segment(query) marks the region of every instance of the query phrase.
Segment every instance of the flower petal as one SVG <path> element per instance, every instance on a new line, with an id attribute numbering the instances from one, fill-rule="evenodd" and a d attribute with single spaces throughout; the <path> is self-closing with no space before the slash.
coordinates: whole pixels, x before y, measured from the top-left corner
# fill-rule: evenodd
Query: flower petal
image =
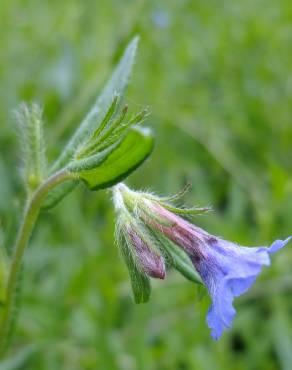
<path id="1" fill-rule="evenodd" d="M 204 257 L 198 263 L 197 259 L 194 264 L 201 276 L 208 289 L 210 295 L 212 299 L 212 303 L 208 311 L 207 318 L 207 323 L 211 331 L 212 337 L 217 340 L 221 335 L 223 330 L 230 327 L 236 312 L 233 306 L 233 299 L 238 296 L 246 292 L 254 283 L 263 266 L 268 266 L 270 263 L 269 253 L 273 253 L 283 247 L 291 239 L 289 238 L 284 241 L 280 240 L 275 241 L 269 248 L 263 247 L 256 248 L 242 247 L 227 241 L 220 239 L 212 239 L 211 243 L 200 246 L 204 251 Z"/>
<path id="2" fill-rule="evenodd" d="M 233 300 L 233 296 L 231 290 L 228 286 L 224 280 L 222 282 L 216 291 L 216 294 L 212 296 L 212 304 L 208 311 L 207 318 L 207 322 L 208 326 L 211 330 L 211 334 L 213 339 L 217 340 L 221 336 L 224 329 L 230 327 L 234 316 L 235 316 L 236 312 L 232 304 Z"/>
<path id="3" fill-rule="evenodd" d="M 277 240 L 268 248 L 268 252 L 272 254 L 274 253 L 285 246 L 291 239 L 292 237 L 290 236 L 285 240 Z"/>

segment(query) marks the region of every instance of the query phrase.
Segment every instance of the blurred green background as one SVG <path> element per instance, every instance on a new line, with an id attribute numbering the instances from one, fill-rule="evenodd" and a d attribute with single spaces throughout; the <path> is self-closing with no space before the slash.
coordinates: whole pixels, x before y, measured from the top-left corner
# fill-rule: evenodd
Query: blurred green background
<path id="1" fill-rule="evenodd" d="M 21 101 L 39 101 L 44 108 L 48 157 L 53 160 L 95 99 L 130 38 L 137 33 L 141 36 L 139 51 L 127 98 L 130 108 L 134 111 L 147 104 L 152 112 L 147 124 L 155 130 L 157 138 L 155 151 L 149 160 L 126 181 L 134 187 L 154 190 L 161 194 L 170 194 L 180 189 L 189 180 L 194 186 L 184 200 L 189 205 L 213 205 L 215 212 L 199 217 L 197 222 L 211 232 L 246 245 L 270 244 L 274 239 L 287 237 L 292 229 L 292 54 L 292 3 L 288 0 L 244 0 L 239 1 L 193 0 L 144 1 L 108 0 L 19 1 L 0 0 L 0 219 L 6 233 L 6 244 L 11 245 L 15 236 L 24 194 L 19 173 L 20 157 L 13 113 Z M 81 186 L 54 209 L 41 216 L 26 254 L 22 288 L 21 309 L 11 351 L 12 367 L 7 363 L 0 369 L 55 370 L 123 369 L 128 370 L 187 370 L 292 369 L 292 252 L 291 245 L 274 257 L 272 267 L 265 270 L 248 294 L 236 300 L 237 315 L 232 329 L 217 342 L 211 340 L 205 320 L 209 299 L 176 272 L 169 272 L 166 282 L 154 281 L 150 304 L 135 306 L 132 300 L 128 275 L 114 242 L 114 217 L 109 191 L 91 193 Z"/>

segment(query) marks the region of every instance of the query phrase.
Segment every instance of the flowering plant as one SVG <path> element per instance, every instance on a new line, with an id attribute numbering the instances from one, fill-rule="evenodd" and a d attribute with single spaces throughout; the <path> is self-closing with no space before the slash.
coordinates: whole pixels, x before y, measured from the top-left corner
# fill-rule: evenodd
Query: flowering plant
<path id="1" fill-rule="evenodd" d="M 0 241 L 0 349 L 2 357 L 8 347 L 17 300 L 16 296 L 24 253 L 39 215 L 43 211 L 52 208 L 81 183 L 91 190 L 97 190 L 113 187 L 113 198 L 118 217 L 116 232 L 118 243 L 130 274 L 135 299 L 137 303 L 146 302 L 149 298 L 151 289 L 150 278 L 164 279 L 168 268 L 172 266 L 182 273 L 187 279 L 206 286 L 213 301 L 207 316 L 207 322 L 212 331 L 213 338 L 219 338 L 223 330 L 231 325 L 235 312 L 232 302 L 233 298 L 246 292 L 254 282 L 262 267 L 270 264 L 270 255 L 283 247 L 290 240 L 277 240 L 269 247 L 248 248 L 239 246 L 212 235 L 188 221 L 189 217 L 206 212 L 210 208 L 177 208 L 172 203 L 181 193 L 173 197 L 163 198 L 144 192 L 134 192 L 120 182 L 145 161 L 153 150 L 154 140 L 151 130 L 141 126 L 148 111 L 144 109 L 128 117 L 128 106 L 124 104 L 123 97 L 133 66 L 138 41 L 135 37 L 127 47 L 112 76 L 93 106 L 58 157 L 53 163 L 48 165 L 45 147 L 42 112 L 38 105 L 22 105 L 17 114 L 19 125 L 19 137 L 22 150 L 22 176 L 26 194 L 21 221 L 11 255 L 7 254 L 7 250 Z"/>
<path id="2" fill-rule="evenodd" d="M 205 285 L 212 299 L 212 303 L 207 314 L 207 323 L 211 330 L 212 337 L 217 340 L 226 328 L 230 327 L 235 313 L 233 305 L 233 298 L 245 293 L 255 281 L 263 266 L 268 266 L 270 262 L 270 255 L 276 252 L 287 244 L 291 237 L 284 240 L 277 240 L 269 247 L 244 247 L 210 234 L 204 230 L 184 219 L 184 216 L 191 216 L 208 210 L 208 208 L 177 208 L 168 201 L 178 197 L 166 198 L 161 198 L 145 192 L 134 192 L 123 184 L 119 184 L 114 187 L 114 202 L 118 213 L 117 232 L 117 240 L 129 268 L 135 298 L 138 303 L 150 298 L 149 277 L 164 279 L 166 274 L 165 261 L 178 270 L 187 278 Z M 140 284 L 136 284 L 139 278 Z"/>
<path id="3" fill-rule="evenodd" d="M 107 188 L 117 183 L 126 177 L 142 163 L 152 151 L 154 138 L 150 130 L 139 126 L 148 112 L 144 109 L 128 118 L 128 106 L 123 103 L 123 95 L 128 83 L 135 57 L 138 40 L 137 36 L 130 42 L 110 79 L 93 106 L 58 157 L 55 162 L 48 166 L 46 155 L 42 111 L 37 104 L 27 105 L 23 103 L 17 113 L 17 118 L 19 130 L 19 139 L 22 151 L 22 176 L 26 192 L 26 199 L 24 204 L 23 215 L 11 256 L 7 255 L 6 248 L 0 244 L 0 355 L 5 353 L 11 333 L 16 303 L 16 294 L 19 284 L 19 275 L 25 250 L 38 217 L 41 212 L 52 208 L 59 202 L 81 182 L 92 190 Z"/>

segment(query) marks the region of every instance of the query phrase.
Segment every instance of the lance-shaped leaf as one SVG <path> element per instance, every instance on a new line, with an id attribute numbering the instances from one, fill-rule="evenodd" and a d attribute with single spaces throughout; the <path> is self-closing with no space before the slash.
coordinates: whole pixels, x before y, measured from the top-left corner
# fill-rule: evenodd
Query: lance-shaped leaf
<path id="1" fill-rule="evenodd" d="M 150 130 L 146 128 L 133 127 L 128 132 L 124 138 L 122 139 L 117 147 L 105 156 L 104 160 L 99 162 L 96 168 L 82 170 L 82 166 L 78 173 L 78 177 L 85 182 L 88 187 L 92 190 L 96 190 L 112 186 L 126 177 L 142 163 L 150 154 L 153 148 L 154 142 L 153 136 Z M 76 172 L 76 167 L 73 171 Z M 68 168 L 70 172 L 70 166 Z"/>
<path id="2" fill-rule="evenodd" d="M 97 153 L 86 158 L 78 159 L 75 160 L 70 163 L 67 167 L 68 171 L 77 174 L 83 171 L 95 169 L 96 168 L 102 164 L 110 154 L 112 154 L 115 149 L 120 145 L 122 139 L 120 139 L 120 140 L 103 150 Z"/>
<path id="3" fill-rule="evenodd" d="M 45 199 L 42 205 L 42 210 L 49 210 L 60 202 L 68 193 L 72 191 L 78 186 L 79 180 L 72 180 L 64 183 L 60 185 L 49 193 Z M 111 151 L 117 143 L 114 144 L 99 153 L 90 156 L 81 160 L 76 159 L 70 162 L 68 166 L 71 172 L 77 172 L 83 169 L 90 169 L 94 167 L 97 167 L 100 162 L 105 159 L 105 154 Z M 111 105 L 105 115 L 101 124 L 100 129 L 100 133 L 107 124 L 113 114 L 117 104 L 117 97 L 115 97 Z"/>
<path id="4" fill-rule="evenodd" d="M 138 37 L 135 37 L 129 44 L 114 71 L 109 81 L 97 99 L 94 105 L 80 125 L 57 160 L 53 165 L 50 171 L 51 174 L 64 167 L 72 160 L 78 151 L 81 143 L 87 140 L 92 134 L 96 136 L 101 133 L 116 108 L 117 99 L 122 97 L 127 86 L 133 66 L 138 42 Z M 43 203 L 42 208 L 46 210 L 53 207 L 77 186 L 77 181 L 70 181 L 60 185 L 50 193 Z"/>
<path id="5" fill-rule="evenodd" d="M 129 44 L 113 73 L 112 76 L 100 95 L 97 99 L 94 105 L 85 118 L 81 123 L 79 127 L 70 140 L 58 159 L 53 166 L 51 172 L 53 172 L 65 166 L 74 156 L 80 144 L 85 140 L 102 124 L 104 118 L 110 107 L 115 96 L 123 96 L 124 91 L 127 86 L 131 73 L 134 62 L 138 42 L 138 38 L 136 36 Z"/>
<path id="6" fill-rule="evenodd" d="M 58 204 L 65 196 L 76 188 L 79 182 L 79 180 L 75 179 L 77 180 L 69 180 L 61 184 L 52 190 L 50 192 L 46 197 L 43 202 L 41 208 L 42 210 L 46 211 L 52 208 Z"/>

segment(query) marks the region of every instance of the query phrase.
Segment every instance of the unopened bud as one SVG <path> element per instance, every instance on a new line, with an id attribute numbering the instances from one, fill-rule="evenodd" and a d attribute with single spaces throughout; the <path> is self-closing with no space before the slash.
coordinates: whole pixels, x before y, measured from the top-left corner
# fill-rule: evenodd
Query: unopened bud
<path id="1" fill-rule="evenodd" d="M 127 231 L 130 242 L 133 248 L 140 266 L 147 275 L 154 278 L 165 279 L 165 266 L 164 261 L 162 256 L 152 250 L 142 238 L 132 229 Z"/>

